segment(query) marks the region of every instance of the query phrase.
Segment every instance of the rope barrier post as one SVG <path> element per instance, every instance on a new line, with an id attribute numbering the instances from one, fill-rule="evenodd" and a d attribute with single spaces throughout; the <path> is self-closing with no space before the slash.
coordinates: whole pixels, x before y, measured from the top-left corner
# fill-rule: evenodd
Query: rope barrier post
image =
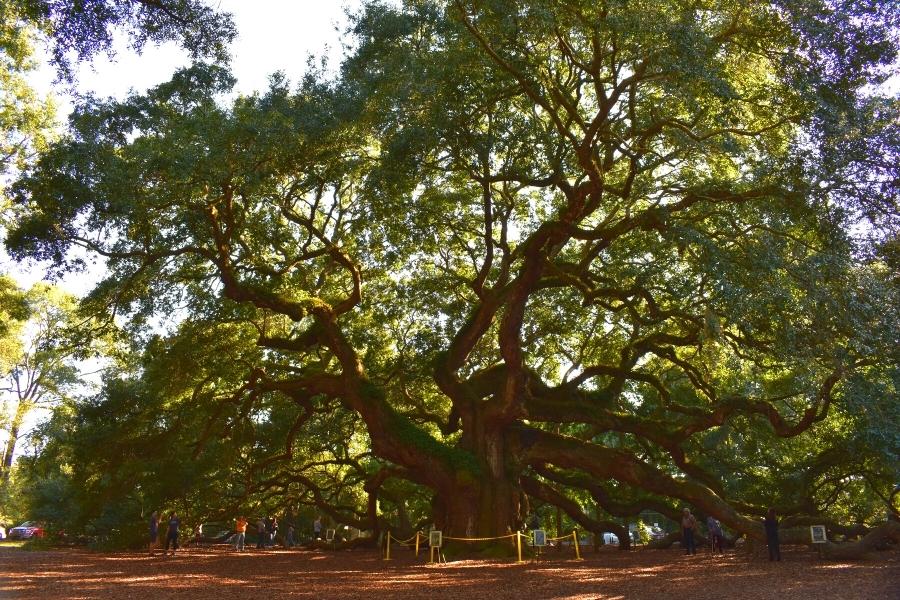
<path id="1" fill-rule="evenodd" d="M 580 553 L 580 546 L 577 534 L 577 529 L 573 529 L 573 538 L 574 546 L 576 554 L 576 560 L 582 560 Z"/>
<path id="2" fill-rule="evenodd" d="M 391 560 L 390 554 L 391 536 L 390 530 L 388 530 L 387 535 L 386 555 L 385 560 Z"/>
<path id="3" fill-rule="evenodd" d="M 521 563 L 523 562 L 522 557 L 521 536 L 522 536 L 521 532 L 516 532 L 516 538 L 518 558 L 518 562 Z"/>

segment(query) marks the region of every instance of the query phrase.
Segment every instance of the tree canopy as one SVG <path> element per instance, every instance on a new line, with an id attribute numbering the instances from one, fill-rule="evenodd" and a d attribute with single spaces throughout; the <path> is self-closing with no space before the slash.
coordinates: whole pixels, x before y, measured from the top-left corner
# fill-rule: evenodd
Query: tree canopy
<path id="1" fill-rule="evenodd" d="M 417 1 L 367 4 L 351 24 L 352 51 L 335 77 L 312 69 L 296 87 L 276 76 L 267 92 L 225 101 L 233 80 L 224 67 L 198 63 L 157 88 L 121 101 L 87 100 L 70 119 L 70 131 L 14 187 L 18 216 L 6 242 L 11 253 L 71 266 L 75 247 L 106 258 L 109 270 L 84 305 L 129 332 L 136 351 L 98 397 L 60 413 L 48 427 L 48 456 L 65 457 L 98 498 L 140 486 L 151 500 L 193 502 L 211 512 L 257 503 L 286 508 L 314 505 L 340 522 L 377 530 L 387 519 L 411 526 L 432 520 L 452 535 L 495 535 L 521 525 L 527 512 L 554 505 L 590 531 L 614 530 L 647 508 L 675 518 L 686 504 L 749 536 L 763 536 L 758 518 L 772 504 L 789 516 L 873 521 L 898 474 L 898 286 L 894 272 L 897 237 L 897 100 L 877 90 L 897 60 L 898 7 L 882 2 L 590 2 L 541 0 L 524 3 Z"/>

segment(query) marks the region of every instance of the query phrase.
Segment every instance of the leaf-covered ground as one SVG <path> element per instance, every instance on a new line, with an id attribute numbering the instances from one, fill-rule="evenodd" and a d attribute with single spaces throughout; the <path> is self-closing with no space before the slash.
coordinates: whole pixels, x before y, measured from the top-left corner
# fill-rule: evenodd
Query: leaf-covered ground
<path id="1" fill-rule="evenodd" d="M 317 551 L 250 550 L 240 554 L 222 549 L 187 549 L 173 558 L 132 553 L 103 554 L 78 550 L 28 551 L 0 546 L 0 598 L 13 600 L 112 599 L 148 600 L 181 598 L 190 599 L 285 598 L 335 599 L 418 598 L 441 599 L 602 599 L 606 600 L 670 598 L 751 600 L 765 598 L 871 600 L 900 598 L 900 552 L 887 552 L 865 561 L 850 563 L 824 562 L 807 549 L 785 550 L 783 563 L 774 563 L 733 552 L 712 557 L 706 553 L 686 558 L 677 550 L 640 550 L 624 553 L 608 547 L 598 553 L 588 552 L 580 563 L 552 550 L 540 561 L 521 564 L 504 561 L 460 561 L 431 566 L 415 560 L 409 550 L 399 550 L 394 561 L 383 562 L 375 552 L 360 550 L 334 553 Z"/>

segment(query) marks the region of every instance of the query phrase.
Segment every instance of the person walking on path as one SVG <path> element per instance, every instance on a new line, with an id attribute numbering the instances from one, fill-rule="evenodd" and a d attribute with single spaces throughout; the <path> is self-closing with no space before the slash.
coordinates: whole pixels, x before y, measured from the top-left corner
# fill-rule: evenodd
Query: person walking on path
<path id="1" fill-rule="evenodd" d="M 169 548 L 171 543 L 172 549 L 172 556 L 174 556 L 178 547 L 178 541 L 180 521 L 175 511 L 170 513 L 168 523 L 168 527 L 164 552 L 164 555 L 168 553 Z"/>
<path id="2" fill-rule="evenodd" d="M 765 529 L 770 561 L 781 561 L 780 549 L 779 545 L 778 522 L 776 512 L 774 508 L 770 508 L 764 521 L 764 525 Z"/>
<path id="3" fill-rule="evenodd" d="M 711 551 L 715 553 L 716 551 L 723 552 L 723 548 L 724 536 L 719 521 L 711 515 L 707 517 L 707 527 L 710 538 Z"/>
<path id="4" fill-rule="evenodd" d="M 697 523 L 696 518 L 693 516 L 688 508 L 684 508 L 682 518 L 683 540 L 686 555 L 691 555 L 696 554 L 696 549 L 694 535 Z"/>
<path id="5" fill-rule="evenodd" d="M 313 523 L 314 537 L 315 540 L 319 540 L 321 536 L 322 525 L 320 516 L 317 516 Z"/>
<path id="6" fill-rule="evenodd" d="M 246 531 L 249 522 L 241 515 L 236 522 L 236 528 L 235 549 L 239 551 L 244 551 Z"/>
<path id="7" fill-rule="evenodd" d="M 158 541 L 159 516 L 157 511 L 152 511 L 149 522 L 149 535 L 148 552 L 151 557 L 154 553 L 154 549 Z"/>

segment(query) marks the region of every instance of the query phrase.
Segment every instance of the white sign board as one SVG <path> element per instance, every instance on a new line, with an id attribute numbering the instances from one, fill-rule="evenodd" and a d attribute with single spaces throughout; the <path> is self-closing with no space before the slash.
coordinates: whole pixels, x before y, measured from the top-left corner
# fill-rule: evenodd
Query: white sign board
<path id="1" fill-rule="evenodd" d="M 816 525 L 810 527 L 811 537 L 812 544 L 827 543 L 826 529 L 824 525 Z"/>
<path id="2" fill-rule="evenodd" d="M 334 541 L 335 533 L 335 529 L 327 529 L 326 532 L 326 541 L 330 542 Z"/>
<path id="3" fill-rule="evenodd" d="M 442 545 L 442 531 L 438 530 L 432 530 L 429 534 L 429 546 L 433 548 L 440 548 Z"/>
<path id="4" fill-rule="evenodd" d="M 533 545 L 537 547 L 541 547 L 546 546 L 546 532 L 540 529 L 532 530 Z"/>

